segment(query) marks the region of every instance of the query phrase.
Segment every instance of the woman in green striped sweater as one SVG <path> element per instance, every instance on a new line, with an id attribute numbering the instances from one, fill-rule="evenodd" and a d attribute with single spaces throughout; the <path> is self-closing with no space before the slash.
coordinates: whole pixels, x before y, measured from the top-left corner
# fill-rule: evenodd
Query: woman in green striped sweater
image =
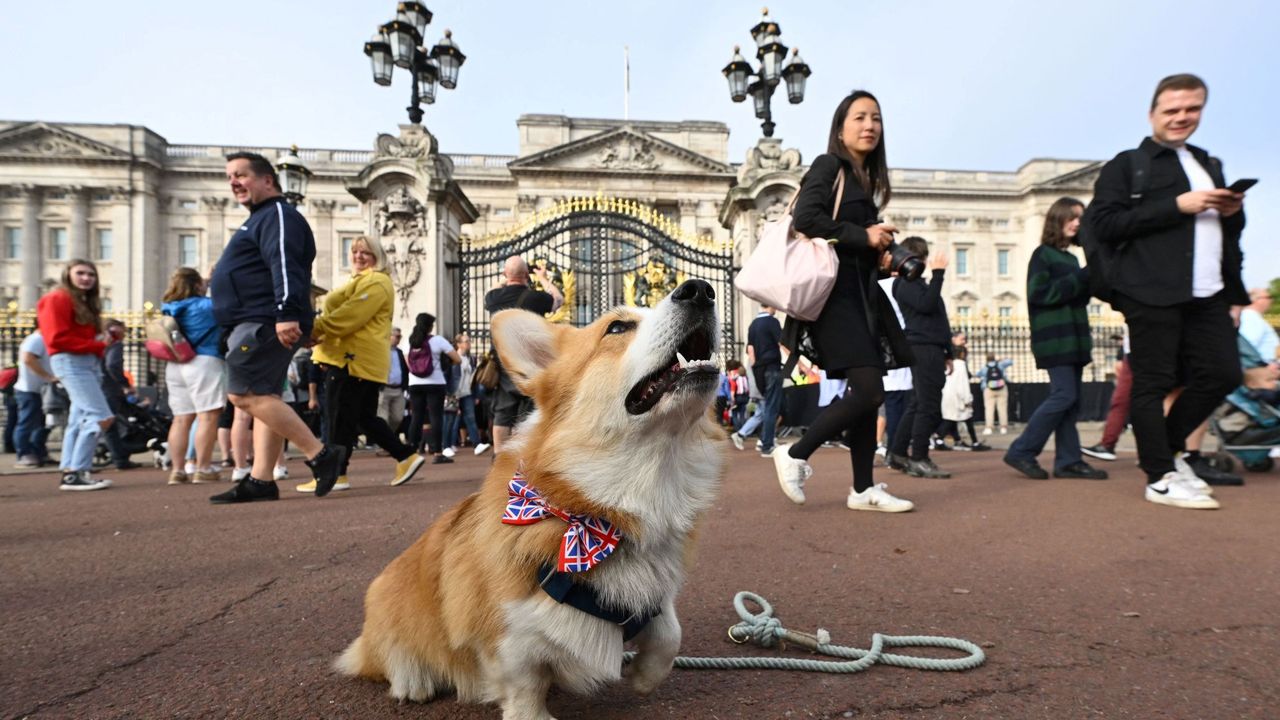
<path id="1" fill-rule="evenodd" d="M 1010 447 L 1003 460 L 1031 479 L 1047 479 L 1049 475 L 1035 460 L 1052 434 L 1055 439 L 1054 476 L 1066 478 L 1107 479 L 1107 473 L 1083 462 L 1076 424 L 1078 416 L 1083 367 L 1091 361 L 1091 338 L 1088 324 L 1087 305 L 1090 296 L 1087 270 L 1068 249 L 1075 239 L 1085 205 L 1078 200 L 1064 196 L 1053 203 L 1046 215 L 1040 246 L 1033 253 L 1028 266 L 1027 297 L 1030 318 L 1032 351 L 1037 367 L 1049 371 L 1050 395 L 1034 412 L 1023 432 Z"/>

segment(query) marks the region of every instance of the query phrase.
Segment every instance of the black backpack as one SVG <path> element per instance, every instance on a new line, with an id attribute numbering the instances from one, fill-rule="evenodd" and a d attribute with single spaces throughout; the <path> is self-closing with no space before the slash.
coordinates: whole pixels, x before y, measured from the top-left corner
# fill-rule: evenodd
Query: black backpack
<path id="1" fill-rule="evenodd" d="M 1078 241 L 1084 250 L 1088 271 L 1090 294 L 1099 300 L 1110 303 L 1114 297 L 1114 270 L 1117 257 L 1124 247 L 1124 242 L 1117 245 L 1099 242 L 1094 237 L 1087 224 L 1081 224 L 1078 235 Z M 1130 197 L 1131 207 L 1139 205 L 1149 187 L 1150 179 L 1150 155 L 1135 148 L 1121 154 L 1128 157 L 1131 172 L 1130 183 Z"/>
<path id="2" fill-rule="evenodd" d="M 987 365 L 984 384 L 986 388 L 995 390 L 1005 387 L 1005 376 L 998 362 Z"/>

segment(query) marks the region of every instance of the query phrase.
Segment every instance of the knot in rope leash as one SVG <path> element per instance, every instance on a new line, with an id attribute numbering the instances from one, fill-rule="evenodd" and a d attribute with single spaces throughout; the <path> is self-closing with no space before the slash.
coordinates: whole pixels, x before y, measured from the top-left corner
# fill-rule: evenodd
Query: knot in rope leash
<path id="1" fill-rule="evenodd" d="M 961 671 L 976 668 L 985 663 L 985 653 L 977 644 L 962 639 L 939 636 L 896 636 L 873 634 L 870 649 L 863 649 L 832 644 L 830 634 L 823 628 L 812 634 L 785 629 L 773 613 L 773 608 L 762 596 L 743 590 L 735 595 L 733 603 L 742 621 L 729 628 L 728 635 L 733 642 L 740 644 L 753 642 L 767 648 L 793 643 L 817 653 L 846 660 L 834 661 L 778 657 L 744 657 L 730 658 L 681 656 L 676 658 L 673 666 L 688 669 L 775 669 L 835 673 L 852 673 L 864 670 L 877 663 L 886 665 L 932 671 Z M 960 658 L 934 658 L 886 653 L 884 648 L 931 647 L 961 651 L 969 654 Z M 754 613 L 746 608 L 747 601 L 761 607 L 760 613 Z M 635 652 L 627 652 L 623 662 L 629 662 L 634 658 Z"/>

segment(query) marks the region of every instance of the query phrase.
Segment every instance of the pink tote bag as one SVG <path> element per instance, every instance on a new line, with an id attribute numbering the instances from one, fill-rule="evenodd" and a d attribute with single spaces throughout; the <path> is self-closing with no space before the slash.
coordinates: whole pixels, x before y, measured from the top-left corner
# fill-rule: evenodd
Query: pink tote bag
<path id="1" fill-rule="evenodd" d="M 774 307 L 791 317 L 804 321 L 814 321 L 821 312 L 833 288 L 839 263 L 831 242 L 821 238 L 810 238 L 794 230 L 793 215 L 797 191 L 782 216 L 764 225 L 758 243 L 735 279 L 735 285 L 741 293 L 762 304 Z M 844 188 L 844 170 L 838 175 L 835 187 L 836 196 L 832 215 L 834 219 L 839 210 Z"/>

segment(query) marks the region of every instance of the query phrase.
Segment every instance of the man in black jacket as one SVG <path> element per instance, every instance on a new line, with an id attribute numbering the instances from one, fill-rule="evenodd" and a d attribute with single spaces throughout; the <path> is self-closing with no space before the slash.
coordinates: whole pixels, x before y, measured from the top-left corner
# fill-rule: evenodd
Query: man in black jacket
<path id="1" fill-rule="evenodd" d="M 946 478 L 951 474 L 939 469 L 929 456 L 930 436 L 941 421 L 941 396 L 951 359 L 951 332 L 941 291 L 948 259 L 945 253 L 936 253 L 930 258 L 927 241 L 919 237 L 909 237 L 901 242 L 905 250 L 922 259 L 929 257 L 930 280 L 926 283 L 922 277 L 914 280 L 898 277 L 893 284 L 893 295 L 904 317 L 906 338 L 911 345 L 915 360 L 911 367 L 913 387 L 907 406 L 891 442 L 886 460 L 890 466 L 917 477 Z"/>
<path id="2" fill-rule="evenodd" d="M 1234 307 L 1250 302 L 1241 277 L 1242 253 L 1238 242 L 1244 226 L 1243 195 L 1226 189 L 1221 164 L 1204 150 L 1186 143 L 1198 126 L 1208 91 L 1201 78 L 1185 73 L 1164 78 L 1155 89 L 1149 117 L 1153 133 L 1135 150 L 1123 152 L 1103 167 L 1084 221 L 1093 240 L 1113 250 L 1105 274 L 1113 291 L 1112 304 L 1125 315 L 1131 334 L 1130 364 L 1132 372 L 1131 417 L 1142 469 L 1148 475 L 1147 501 L 1192 509 L 1217 509 L 1209 487 L 1178 457 L 1188 436 L 1242 380 L 1233 322 Z M 1162 401 L 1175 386 L 1186 386 L 1165 417 Z M 1134 170 L 1149 167 L 1146 178 L 1139 180 Z"/>
<path id="3" fill-rule="evenodd" d="M 222 327 L 226 346 L 227 390 L 231 402 L 255 418 L 253 437 L 254 463 L 251 474 L 227 492 L 209 498 L 212 503 L 223 504 L 278 499 L 278 489 L 271 475 L 286 438 L 305 455 L 315 478 L 317 498 L 326 495 L 335 484 L 347 450 L 343 446 L 323 444 L 281 397 L 297 342 L 309 337 L 314 315 L 311 303 L 311 264 L 315 256 L 314 237 L 305 219 L 283 198 L 273 165 L 259 154 L 237 152 L 227 156 L 226 173 L 233 195 L 251 214 L 228 242 L 209 280 L 215 318 Z"/>

